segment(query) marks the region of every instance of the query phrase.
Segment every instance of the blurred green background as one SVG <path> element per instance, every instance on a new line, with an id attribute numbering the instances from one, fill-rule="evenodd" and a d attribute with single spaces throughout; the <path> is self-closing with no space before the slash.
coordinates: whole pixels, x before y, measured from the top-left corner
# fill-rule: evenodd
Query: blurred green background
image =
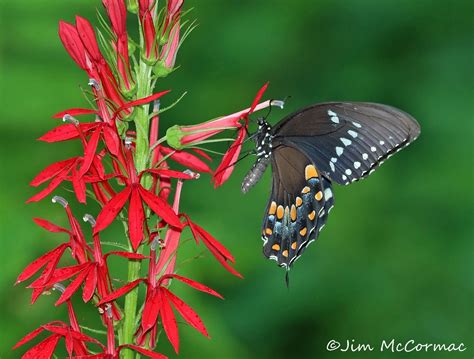
<path id="1" fill-rule="evenodd" d="M 425 358 L 472 358 L 474 354 L 473 138 L 474 132 L 473 54 L 474 10 L 473 1 L 342 1 L 193 1 L 186 2 L 200 25 L 183 47 L 176 62 L 182 67 L 159 85 L 161 89 L 173 88 L 169 102 L 185 90 L 189 92 L 181 104 L 161 118 L 163 126 L 197 123 L 247 107 L 260 86 L 269 79 L 271 84 L 266 98 L 291 97 L 284 111 L 274 110 L 270 120 L 275 123 L 284 115 L 310 103 L 332 100 L 375 101 L 399 107 L 417 117 L 423 130 L 420 139 L 399 154 L 368 179 L 347 187 L 335 187 L 336 206 L 323 233 L 292 269 L 290 290 L 284 285 L 284 271 L 261 255 L 260 226 L 270 187 L 270 173 L 247 196 L 240 194 L 240 182 L 253 160 L 244 160 L 225 186 L 214 191 L 207 176 L 185 185 L 182 208 L 231 250 L 245 279 L 239 280 L 225 272 L 207 252 L 189 242 L 182 248 L 181 261 L 203 253 L 203 259 L 183 262 L 179 271 L 211 286 L 227 298 L 223 302 L 176 284 L 174 288 L 202 317 L 213 340 L 207 340 L 188 326 L 180 326 L 182 358 L 385 358 L 402 357 Z M 65 225 L 64 211 L 46 201 L 26 206 L 23 202 L 35 192 L 27 184 L 47 164 L 78 152 L 78 143 L 48 145 L 34 140 L 58 123 L 50 115 L 66 108 L 85 106 L 78 85 L 86 86 L 87 78 L 66 54 L 57 36 L 58 19 L 72 20 L 77 13 L 96 21 L 95 10 L 100 1 L 2 0 L 1 43 L 1 195 L 0 358 L 20 358 L 22 351 L 10 352 L 12 345 L 27 332 L 48 321 L 66 317 L 64 309 L 53 306 L 57 294 L 41 297 L 35 306 L 29 306 L 30 291 L 21 286 L 13 287 L 16 276 L 29 262 L 63 240 L 36 227 L 30 218 L 40 216 Z M 429 353 L 397 354 L 377 351 L 380 341 L 393 339 L 403 342 L 412 339 L 421 343 L 464 343 L 468 350 L 462 353 Z M 327 352 L 326 345 L 330 339 L 371 344 L 377 348 L 371 353 Z M 91 326 L 98 323 L 91 307 L 77 301 L 79 321 Z M 103 237 L 116 240 L 122 235 L 118 227 L 107 231 Z M 87 211 L 97 214 L 97 207 L 74 206 L 77 216 Z M 168 341 L 160 341 L 159 350 L 174 358 Z M 113 266 L 122 271 L 126 263 L 118 259 Z"/>

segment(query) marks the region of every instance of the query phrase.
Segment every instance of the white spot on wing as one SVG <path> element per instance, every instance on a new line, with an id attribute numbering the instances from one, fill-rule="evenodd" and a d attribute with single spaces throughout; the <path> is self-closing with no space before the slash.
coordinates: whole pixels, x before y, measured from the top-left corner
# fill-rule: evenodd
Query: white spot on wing
<path id="1" fill-rule="evenodd" d="M 324 191 L 324 196 L 326 201 L 332 198 L 333 194 L 332 195 L 332 190 L 330 188 L 326 188 Z"/>
<path id="2" fill-rule="evenodd" d="M 380 142 L 379 140 L 380 145 L 384 145 L 385 143 L 385 142 L 381 140 Z"/>
<path id="3" fill-rule="evenodd" d="M 337 158 L 332 157 L 331 160 L 331 162 L 336 163 L 337 162 Z"/>
<path id="4" fill-rule="evenodd" d="M 368 154 L 366 153 L 365 152 L 362 156 L 363 159 L 366 160 L 368 159 Z"/>
<path id="5" fill-rule="evenodd" d="M 332 171 L 335 172 L 335 167 L 333 162 L 329 162 L 330 166 Z"/>
<path id="6" fill-rule="evenodd" d="M 343 148 L 339 147 L 336 147 L 336 154 L 339 156 L 341 156 L 343 152 Z"/>
<path id="7" fill-rule="evenodd" d="M 361 163 L 357 161 L 355 162 L 354 163 L 354 168 L 357 169 L 361 166 Z"/>
<path id="8" fill-rule="evenodd" d="M 347 178 L 345 175 L 342 175 L 342 179 L 345 181 Z"/>
<path id="9" fill-rule="evenodd" d="M 349 129 L 348 134 L 354 138 L 356 138 L 358 135 L 358 133 L 352 130 L 350 130 Z"/>
<path id="10" fill-rule="evenodd" d="M 372 146 L 371 149 L 372 152 L 376 152 L 376 147 Z"/>
<path id="11" fill-rule="evenodd" d="M 349 169 L 346 169 L 345 172 L 347 175 L 351 175 L 352 173 L 353 172 Z"/>
<path id="12" fill-rule="evenodd" d="M 359 123 L 355 122 L 352 122 L 352 123 L 355 127 L 360 128 L 362 127 Z"/>
<path id="13" fill-rule="evenodd" d="M 338 117 L 336 113 L 330 110 L 328 110 L 327 113 L 330 117 L 331 121 L 337 124 L 340 122 Z"/>
<path id="14" fill-rule="evenodd" d="M 345 146 L 349 146 L 352 142 L 351 140 L 345 138 L 341 138 L 341 141 Z"/>

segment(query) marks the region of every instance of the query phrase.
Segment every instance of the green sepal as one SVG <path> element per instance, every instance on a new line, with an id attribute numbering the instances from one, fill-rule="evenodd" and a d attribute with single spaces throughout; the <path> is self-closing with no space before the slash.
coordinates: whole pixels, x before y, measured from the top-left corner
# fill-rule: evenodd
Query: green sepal
<path id="1" fill-rule="evenodd" d="M 182 149 L 182 145 L 181 140 L 183 137 L 183 133 L 179 125 L 175 125 L 173 126 L 168 128 L 166 132 L 166 140 L 169 146 L 173 148 L 178 150 Z"/>
<path id="2" fill-rule="evenodd" d="M 164 61 L 162 60 L 156 63 L 156 64 L 153 68 L 153 72 L 157 77 L 161 77 L 162 78 L 167 77 L 170 73 L 174 71 L 174 69 L 166 66 Z"/>
<path id="3" fill-rule="evenodd" d="M 128 122 L 122 121 L 116 121 L 117 130 L 120 137 L 123 138 L 124 138 L 129 127 Z"/>
<path id="4" fill-rule="evenodd" d="M 132 13 L 137 14 L 138 12 L 138 1 L 136 0 L 128 0 L 126 1 L 127 5 L 127 10 Z"/>

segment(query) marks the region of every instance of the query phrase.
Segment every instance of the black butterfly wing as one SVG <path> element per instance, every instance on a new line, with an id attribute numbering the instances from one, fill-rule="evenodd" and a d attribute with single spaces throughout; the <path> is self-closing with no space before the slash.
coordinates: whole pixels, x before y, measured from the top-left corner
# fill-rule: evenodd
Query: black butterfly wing
<path id="1" fill-rule="evenodd" d="M 278 123 L 272 130 L 274 145 L 283 144 L 295 147 L 308 156 L 322 174 L 340 184 L 348 184 L 367 176 L 393 154 L 416 139 L 420 132 L 420 127 L 414 118 L 402 111 L 389 106 L 372 103 L 352 103 L 334 102 L 314 105 L 290 115 Z"/>
<path id="2" fill-rule="evenodd" d="M 272 193 L 264 217 L 262 237 L 264 244 L 263 252 L 266 257 L 277 261 L 279 265 L 289 268 L 311 242 L 315 240 L 326 221 L 328 214 L 334 203 L 333 195 L 329 180 L 321 176 L 313 162 L 299 150 L 289 146 L 282 145 L 275 148 L 272 154 L 272 163 L 273 174 Z"/>

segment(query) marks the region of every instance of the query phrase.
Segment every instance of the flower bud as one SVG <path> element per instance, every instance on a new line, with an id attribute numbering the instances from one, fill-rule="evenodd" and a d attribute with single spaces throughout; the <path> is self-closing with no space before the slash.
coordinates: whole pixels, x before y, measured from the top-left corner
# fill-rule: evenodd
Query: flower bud
<path id="1" fill-rule="evenodd" d="M 138 1 L 136 0 L 126 0 L 127 10 L 132 13 L 137 14 L 138 10 Z"/>
<path id="2" fill-rule="evenodd" d="M 173 148 L 179 150 L 183 148 L 182 143 L 181 141 L 185 134 L 181 129 L 181 126 L 177 125 L 168 128 L 166 132 L 166 140 L 169 146 Z"/>

